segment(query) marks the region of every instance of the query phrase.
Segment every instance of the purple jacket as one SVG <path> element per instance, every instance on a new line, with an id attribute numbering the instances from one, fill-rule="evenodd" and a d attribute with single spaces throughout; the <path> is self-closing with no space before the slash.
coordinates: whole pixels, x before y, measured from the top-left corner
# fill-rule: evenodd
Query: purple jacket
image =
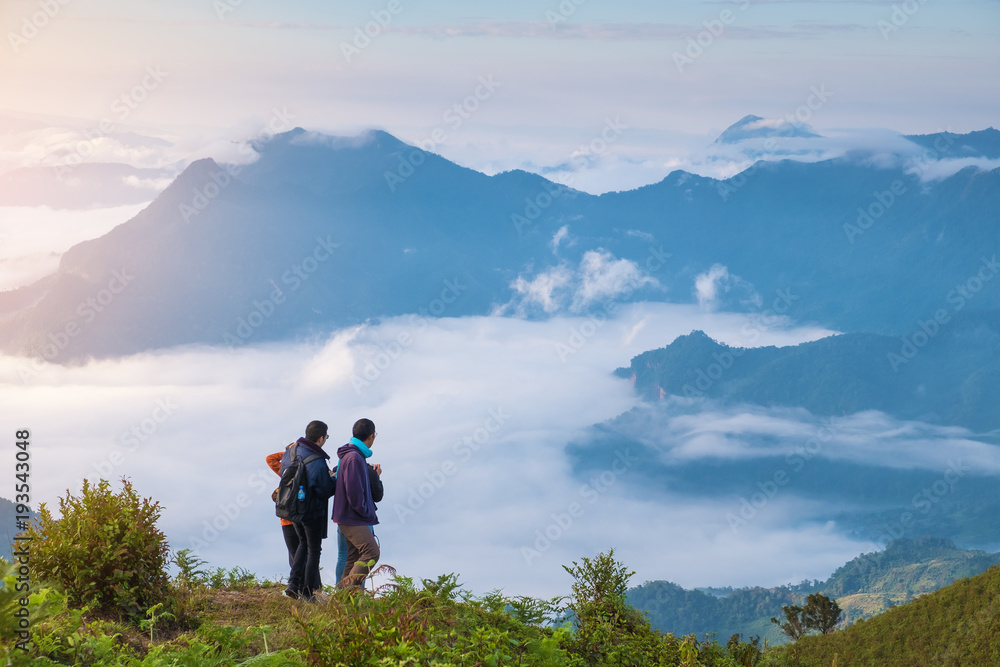
<path id="1" fill-rule="evenodd" d="M 364 525 L 375 525 L 379 523 L 372 495 L 367 464 L 364 456 L 354 444 L 345 444 L 336 451 L 340 460 L 336 482 L 336 490 L 333 504 L 332 521 L 339 524 L 355 526 Z"/>

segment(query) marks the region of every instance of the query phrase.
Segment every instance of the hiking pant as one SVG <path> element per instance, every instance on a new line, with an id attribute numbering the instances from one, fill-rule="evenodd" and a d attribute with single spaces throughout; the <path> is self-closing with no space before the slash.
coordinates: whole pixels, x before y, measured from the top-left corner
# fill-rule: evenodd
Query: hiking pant
<path id="1" fill-rule="evenodd" d="M 288 552 L 288 557 L 289 567 L 291 568 L 294 562 L 295 555 L 299 544 L 299 538 L 294 526 L 294 524 L 284 524 L 281 526 L 285 544 Z"/>
<path id="2" fill-rule="evenodd" d="M 371 526 L 366 525 L 358 526 L 352 526 L 340 524 L 339 528 L 348 542 L 348 554 L 344 578 L 339 584 L 344 587 L 355 587 L 362 586 L 370 568 L 367 562 L 372 561 L 377 562 L 380 556 L 380 549 Z"/>
<path id="3" fill-rule="evenodd" d="M 309 598 L 322 590 L 322 586 L 319 569 L 322 541 L 325 531 L 325 517 L 321 517 L 315 520 L 294 523 L 299 542 L 289 576 L 288 589 L 297 593 L 302 597 Z"/>

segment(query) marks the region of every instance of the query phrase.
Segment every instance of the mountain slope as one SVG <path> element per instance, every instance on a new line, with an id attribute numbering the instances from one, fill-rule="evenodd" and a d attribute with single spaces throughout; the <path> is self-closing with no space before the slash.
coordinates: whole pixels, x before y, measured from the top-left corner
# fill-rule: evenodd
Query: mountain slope
<path id="1" fill-rule="evenodd" d="M 1000 658 L 1000 568 L 994 566 L 982 574 L 962 580 L 867 620 L 860 621 L 841 631 L 828 635 L 807 636 L 782 650 L 804 667 L 824 667 L 834 663 L 848 667 L 854 665 L 879 665 L 885 667 L 920 665 L 996 665 Z"/>
<path id="2" fill-rule="evenodd" d="M 956 548 L 952 541 L 933 538 L 905 539 L 891 541 L 883 551 L 860 555 L 840 568 L 826 581 L 771 588 L 749 587 L 725 591 L 724 595 L 714 595 L 697 590 L 687 590 L 666 581 L 649 582 L 628 591 L 628 600 L 635 607 L 647 613 L 655 628 L 680 636 L 693 633 L 702 637 L 714 631 L 722 639 L 741 632 L 745 637 L 757 635 L 767 638 L 769 643 L 781 643 L 788 640 L 769 619 L 782 616 L 781 606 L 803 604 L 808 594 L 818 592 L 838 601 L 845 614 L 845 623 L 853 623 L 947 586 L 959 579 L 977 575 L 1000 563 L 1000 555 Z"/>
<path id="3" fill-rule="evenodd" d="M 17 313 L 0 325 L 3 350 L 62 361 L 90 355 L 109 356 L 180 344 L 240 345 L 246 342 L 288 340 L 379 317 L 424 311 L 436 315 L 485 314 L 506 303 L 532 314 L 547 315 L 530 290 L 512 290 L 515 279 L 539 289 L 554 273 L 573 276 L 570 287 L 554 306 L 579 311 L 600 307 L 604 300 L 666 299 L 693 302 L 695 284 L 721 265 L 739 285 L 717 284 L 712 308 L 735 310 L 767 308 L 789 291 L 794 297 L 787 316 L 839 329 L 907 334 L 942 308 L 953 314 L 955 289 L 972 287 L 962 307 L 1000 308 L 1000 280 L 980 274 L 997 237 L 994 212 L 1000 208 L 1000 171 L 963 170 L 947 179 L 925 183 L 898 168 L 879 168 L 862 156 L 809 164 L 792 161 L 765 163 L 725 182 L 676 171 L 659 183 L 629 192 L 590 196 L 520 171 L 488 177 L 406 144 L 381 131 L 340 139 L 296 129 L 259 144 L 257 162 L 233 168 L 205 160 L 193 163 L 141 213 L 107 235 L 71 249 L 46 285 L 0 294 L 0 311 Z M 615 282 L 614 269 L 622 260 L 645 278 L 642 290 Z M 551 245 L 557 232 L 566 242 Z"/>
<path id="4" fill-rule="evenodd" d="M 629 367 L 616 370 L 618 376 L 632 379 L 638 393 L 653 402 L 666 395 L 705 396 L 731 402 L 770 406 L 800 406 L 817 415 L 841 415 L 876 409 L 902 419 L 914 419 L 986 430 L 1000 428 L 1000 354 L 1000 312 L 963 312 L 956 315 L 943 324 L 933 323 L 934 339 L 917 336 L 920 347 L 899 338 L 869 334 L 842 334 L 790 347 L 734 348 L 715 342 L 699 330 L 678 338 L 665 348 L 646 352 L 633 358 Z"/>
<path id="5" fill-rule="evenodd" d="M 949 157 L 981 157 L 991 159 L 1000 159 L 1000 132 L 992 127 L 985 130 L 971 132 L 964 135 L 946 132 L 924 135 L 907 135 L 905 138 L 929 150 L 939 151 L 942 146 L 950 146 Z"/>
<path id="6" fill-rule="evenodd" d="M 57 344 L 57 362 L 83 355 L 106 356 L 186 343 L 232 344 L 272 340 L 357 323 L 371 317 L 422 311 L 450 315 L 486 312 L 516 274 L 505 269 L 507 255 L 516 254 L 519 243 L 508 216 L 527 187 L 497 192 L 490 177 L 460 167 L 376 131 L 353 143 L 293 130 L 270 141 L 256 163 L 238 168 L 220 166 L 211 160 L 196 161 L 145 210 L 104 237 L 75 246 L 63 256 L 59 272 L 41 302 L 2 325 L 6 349 L 44 357 Z M 402 153 L 423 156 L 421 166 L 389 197 L 384 174 L 397 168 Z M 62 347 L 52 339 L 66 340 L 67 325 L 76 331 Z"/>

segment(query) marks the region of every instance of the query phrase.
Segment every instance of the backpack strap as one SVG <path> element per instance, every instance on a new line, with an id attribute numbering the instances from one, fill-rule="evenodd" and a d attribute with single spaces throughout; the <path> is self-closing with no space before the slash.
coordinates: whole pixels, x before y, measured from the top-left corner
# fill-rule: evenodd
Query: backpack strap
<path id="1" fill-rule="evenodd" d="M 289 454 L 290 452 L 290 458 L 293 462 L 298 456 L 298 443 L 293 443 L 290 447 Z M 319 458 L 321 458 L 321 454 L 312 454 L 304 459 L 302 462 L 303 466 Z"/>
<path id="2" fill-rule="evenodd" d="M 298 453 L 298 443 L 293 443 L 288 448 L 290 460 L 290 464 L 295 463 L 298 459 L 301 463 L 303 469 L 310 463 L 316 459 L 321 458 L 321 454 L 312 454 L 304 459 L 300 459 Z"/>
<path id="3" fill-rule="evenodd" d="M 297 457 L 297 443 L 292 443 L 285 448 L 289 456 L 289 466 L 296 461 Z M 279 475 L 283 475 L 285 468 L 283 464 L 280 469 Z"/>

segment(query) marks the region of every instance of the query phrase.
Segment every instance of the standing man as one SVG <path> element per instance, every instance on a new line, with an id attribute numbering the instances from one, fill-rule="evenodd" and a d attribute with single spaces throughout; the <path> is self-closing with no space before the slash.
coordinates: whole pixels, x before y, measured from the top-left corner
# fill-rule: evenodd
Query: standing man
<path id="1" fill-rule="evenodd" d="M 322 448 L 329 438 L 327 425 L 321 421 L 312 421 L 307 425 L 304 438 L 299 438 L 295 444 L 286 449 L 281 461 L 281 473 L 292 461 L 292 456 L 303 461 L 315 454 L 315 459 L 306 464 L 305 470 L 309 487 L 307 509 L 301 520 L 293 523 L 299 542 L 292 564 L 287 587 L 284 593 L 287 597 L 315 602 L 315 593 L 323 589 L 320 577 L 320 560 L 322 541 L 327 535 L 328 500 L 335 490 L 335 485 L 326 462 L 330 457 Z"/>
<path id="2" fill-rule="evenodd" d="M 353 436 L 349 442 L 338 449 L 339 464 L 333 510 L 333 521 L 337 523 L 348 544 L 348 554 L 345 566 L 343 585 L 347 587 L 361 587 L 370 570 L 369 562 L 379 560 L 380 549 L 372 528 L 378 523 L 366 459 L 372 455 L 371 449 L 376 436 L 375 425 L 371 420 L 362 418 L 353 425 Z"/>
<path id="3" fill-rule="evenodd" d="M 366 463 L 372 495 L 372 499 L 376 503 L 380 502 L 384 496 L 384 488 L 380 477 L 382 469 L 380 464 L 376 464 Z M 348 544 L 345 536 L 338 525 L 336 532 L 337 533 L 338 557 L 335 572 L 336 579 L 339 583 L 344 577 L 348 554 Z M 336 478 L 336 471 L 333 473 Z M 377 512 L 377 504 L 375 508 Z"/>

